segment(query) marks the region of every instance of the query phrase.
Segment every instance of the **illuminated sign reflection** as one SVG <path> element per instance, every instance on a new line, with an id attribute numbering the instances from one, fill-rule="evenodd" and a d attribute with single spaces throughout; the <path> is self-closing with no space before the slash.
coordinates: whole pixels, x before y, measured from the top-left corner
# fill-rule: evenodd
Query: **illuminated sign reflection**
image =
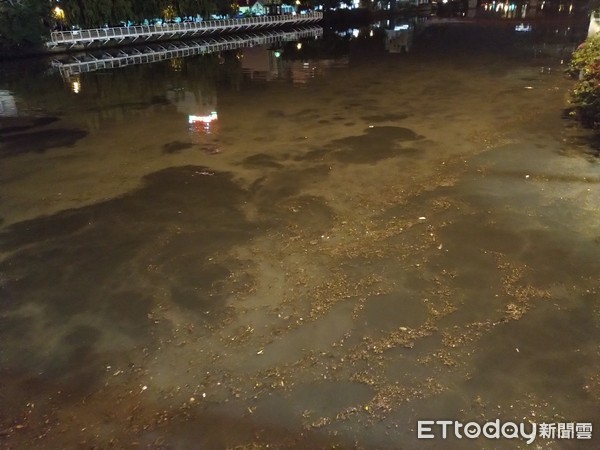
<path id="1" fill-rule="evenodd" d="M 218 115 L 216 111 L 212 111 L 209 115 L 202 116 L 196 115 L 188 115 L 188 123 L 190 124 L 190 128 L 196 131 L 203 131 L 207 133 L 211 133 L 212 131 L 213 123 L 218 119 Z"/>

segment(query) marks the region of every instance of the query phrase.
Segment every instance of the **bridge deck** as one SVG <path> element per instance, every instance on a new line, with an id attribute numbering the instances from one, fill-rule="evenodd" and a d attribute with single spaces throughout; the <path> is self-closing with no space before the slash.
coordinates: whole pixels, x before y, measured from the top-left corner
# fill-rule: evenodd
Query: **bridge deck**
<path id="1" fill-rule="evenodd" d="M 49 41 L 45 44 L 51 49 L 81 47 L 89 47 L 95 45 L 108 45 L 131 44 L 147 41 L 151 41 L 197 37 L 220 33 L 232 33 L 279 27 L 287 25 L 303 25 L 321 21 L 323 16 L 321 12 L 314 12 L 305 14 L 255 17 L 237 19 L 213 20 L 191 23 L 184 23 L 147 26 L 138 26 L 107 28 L 52 32 Z"/>
<path id="2" fill-rule="evenodd" d="M 268 31 L 255 34 L 195 40 L 159 43 L 119 51 L 115 54 L 105 52 L 95 55 L 88 53 L 83 56 L 71 56 L 67 62 L 55 60 L 52 65 L 59 70 L 62 76 L 66 79 L 73 75 L 97 70 L 128 66 L 136 64 L 151 63 L 168 59 L 242 48 L 312 37 L 316 38 L 322 36 L 323 28 L 316 26 L 287 31 Z"/>

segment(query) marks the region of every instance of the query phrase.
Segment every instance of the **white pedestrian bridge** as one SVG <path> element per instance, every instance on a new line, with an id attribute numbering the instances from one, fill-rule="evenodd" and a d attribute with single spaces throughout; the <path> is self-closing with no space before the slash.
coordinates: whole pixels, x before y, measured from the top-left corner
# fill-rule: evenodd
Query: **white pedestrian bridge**
<path id="1" fill-rule="evenodd" d="M 80 49 L 94 46 L 97 47 L 136 44 L 151 41 L 182 39 L 218 34 L 229 34 L 290 26 L 300 26 L 322 21 L 323 15 L 320 11 L 303 14 L 253 17 L 247 18 L 203 21 L 199 22 L 166 24 L 162 25 L 103 28 L 52 32 L 46 44 L 50 50 L 59 51 L 74 49 Z"/>
<path id="2" fill-rule="evenodd" d="M 68 81 L 71 76 L 93 71 L 161 61 L 169 59 L 210 53 L 260 45 L 266 45 L 309 38 L 318 38 L 322 36 L 324 30 L 319 25 L 286 31 L 275 30 L 256 33 L 182 41 L 150 43 L 146 45 L 108 51 L 100 50 L 83 54 L 73 54 L 62 60 L 56 59 L 52 62 L 52 66 L 59 70 L 64 79 Z"/>

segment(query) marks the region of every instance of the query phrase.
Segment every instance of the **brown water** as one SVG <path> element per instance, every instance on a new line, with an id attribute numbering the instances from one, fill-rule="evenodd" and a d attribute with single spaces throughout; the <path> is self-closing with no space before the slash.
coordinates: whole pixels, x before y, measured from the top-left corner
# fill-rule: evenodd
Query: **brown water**
<path id="1" fill-rule="evenodd" d="M 15 96 L 18 117 L 0 117 L 0 258 L 0 446 L 8 448 L 442 448 L 525 448 L 525 440 L 417 440 L 417 420 L 593 422 L 593 440 L 535 439 L 535 448 L 597 448 L 600 444 L 600 276 L 600 167 L 588 133 L 562 117 L 572 81 L 564 77 L 562 62 L 586 31 L 575 23 L 536 24 L 531 34 L 491 22 L 483 27 L 464 25 L 434 27 L 416 37 L 409 53 L 386 53 L 381 31 L 345 39 L 286 44 L 279 59 L 272 49 L 261 48 L 82 75 L 66 83 L 56 74 L 39 73 L 33 63 L 3 69 L 3 86 Z M 188 123 L 188 115 L 206 116 L 218 113 L 210 125 Z"/>

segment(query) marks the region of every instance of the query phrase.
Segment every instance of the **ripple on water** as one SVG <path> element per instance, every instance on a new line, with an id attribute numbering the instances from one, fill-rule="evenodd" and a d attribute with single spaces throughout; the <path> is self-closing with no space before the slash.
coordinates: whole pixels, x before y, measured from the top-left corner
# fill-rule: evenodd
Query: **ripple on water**
<path id="1" fill-rule="evenodd" d="M 266 168 L 281 168 L 284 166 L 280 163 L 276 161 L 278 160 L 274 156 L 263 153 L 258 153 L 247 157 L 242 161 L 242 165 L 247 168 L 255 169 Z"/>
<path id="2" fill-rule="evenodd" d="M 33 128 L 45 126 L 58 121 L 59 118 L 50 116 L 48 117 L 19 117 L 11 118 L 3 117 L 3 123 L 7 124 L 7 126 L 0 127 L 0 136 L 7 134 L 25 131 Z"/>
<path id="3" fill-rule="evenodd" d="M 418 295 L 408 292 L 397 292 L 389 294 L 379 295 L 368 297 L 364 304 L 364 308 L 359 315 L 357 319 L 357 325 L 362 331 L 363 335 L 378 337 L 384 334 L 397 330 L 402 327 L 412 328 L 416 328 L 424 324 L 427 319 L 428 313 L 426 306 Z"/>
<path id="4" fill-rule="evenodd" d="M 482 218 L 479 214 L 472 216 L 463 216 L 451 224 L 443 228 L 440 232 L 440 240 L 448 245 L 458 249 L 467 247 L 471 249 L 478 249 L 481 251 L 489 251 L 514 254 L 520 251 L 524 246 L 524 240 L 517 232 L 506 229 L 502 229 L 488 224 L 482 223 Z"/>
<path id="5" fill-rule="evenodd" d="M 171 154 L 178 153 L 182 152 L 182 151 L 193 147 L 194 145 L 195 144 L 178 141 L 174 141 L 163 145 L 163 153 Z"/>
<path id="6" fill-rule="evenodd" d="M 375 126 L 367 129 L 363 135 L 349 137 L 336 140 L 326 146 L 334 151 L 330 155 L 337 160 L 346 163 L 357 163 L 368 164 L 375 163 L 381 160 L 403 155 L 419 153 L 413 148 L 407 148 L 398 144 L 422 139 L 422 136 L 407 128 L 391 126 Z"/>
<path id="7" fill-rule="evenodd" d="M 592 418 L 597 412 L 597 400 L 586 394 L 584 387 L 588 379 L 597 373 L 597 345 L 598 329 L 591 311 L 593 302 L 582 302 L 577 306 L 569 309 L 559 308 L 550 303 L 543 303 L 528 313 L 527 320 L 509 321 L 497 327 L 482 338 L 473 362 L 469 387 L 476 389 L 492 404 L 504 405 L 506 401 L 535 398 L 547 405 L 550 398 L 549 410 L 560 409 L 565 417 L 582 417 Z"/>
<path id="8" fill-rule="evenodd" d="M 3 144 L 0 148 L 0 157 L 10 157 L 25 153 L 43 153 L 48 150 L 56 148 L 66 147 L 70 147 L 89 134 L 85 130 L 74 128 L 55 128 L 25 133 L 13 134 L 2 137 L 0 142 Z"/>
<path id="9" fill-rule="evenodd" d="M 364 116 L 363 115 L 362 120 L 369 122 L 390 122 L 397 121 L 405 119 L 410 116 L 408 114 L 398 113 L 389 113 L 385 114 L 384 113 L 380 114 Z"/>

